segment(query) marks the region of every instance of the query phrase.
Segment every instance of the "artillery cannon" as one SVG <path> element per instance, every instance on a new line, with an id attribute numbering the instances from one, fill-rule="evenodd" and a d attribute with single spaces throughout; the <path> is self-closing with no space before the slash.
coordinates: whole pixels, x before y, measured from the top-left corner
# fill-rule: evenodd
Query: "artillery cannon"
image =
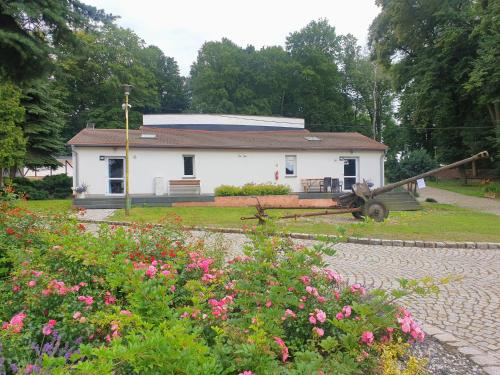
<path id="1" fill-rule="evenodd" d="M 366 181 L 354 184 L 351 188 L 352 192 L 346 193 L 331 199 L 336 203 L 336 207 L 330 210 L 300 214 L 292 214 L 279 217 L 279 219 L 305 217 L 326 215 L 350 213 L 356 218 L 361 219 L 365 217 L 369 217 L 379 222 L 383 221 L 389 216 L 389 211 L 384 203 L 375 197 L 393 190 L 399 187 L 418 180 L 435 174 L 444 170 L 451 169 L 479 159 L 489 158 L 488 151 L 483 151 L 470 157 L 412 177 L 393 183 L 372 190 Z M 248 217 L 242 217 L 241 220 L 258 219 L 260 224 L 264 223 L 268 216 L 264 209 L 277 208 L 279 207 L 262 207 L 257 198 L 257 212 L 254 216 Z"/>

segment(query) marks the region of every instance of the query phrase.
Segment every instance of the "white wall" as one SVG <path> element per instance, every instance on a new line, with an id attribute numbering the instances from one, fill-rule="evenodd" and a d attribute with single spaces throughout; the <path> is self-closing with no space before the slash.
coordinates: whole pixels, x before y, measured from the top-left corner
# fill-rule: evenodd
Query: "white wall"
<path id="1" fill-rule="evenodd" d="M 377 187 L 383 184 L 382 158 L 384 153 L 375 151 L 343 152 L 311 151 L 277 151 L 207 150 L 144 148 L 132 148 L 130 152 L 130 194 L 154 194 L 154 177 L 162 177 L 165 182 L 165 191 L 168 192 L 168 181 L 183 179 L 183 155 L 195 155 L 194 165 L 195 179 L 201 180 L 201 194 L 210 194 L 218 186 L 225 184 L 240 186 L 248 182 L 263 183 L 270 182 L 289 185 L 296 192 L 302 191 L 301 179 L 330 177 L 343 179 L 343 162 L 340 157 L 359 157 L 358 180 L 367 179 Z M 74 147 L 73 165 L 77 170 L 74 174 L 74 185 L 85 183 L 89 186 L 89 194 L 107 194 L 107 160 L 100 160 L 100 156 L 125 156 L 124 148 Z M 297 177 L 285 177 L 285 155 L 297 155 Z M 279 180 L 275 181 L 275 170 L 279 171 Z"/>

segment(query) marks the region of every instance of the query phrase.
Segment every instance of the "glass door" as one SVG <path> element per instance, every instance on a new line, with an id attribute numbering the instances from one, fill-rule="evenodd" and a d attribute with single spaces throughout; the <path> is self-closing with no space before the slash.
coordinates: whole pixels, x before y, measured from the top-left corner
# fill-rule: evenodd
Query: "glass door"
<path id="1" fill-rule="evenodd" d="M 343 183 L 344 190 L 351 190 L 352 185 L 354 185 L 357 181 L 357 158 L 344 158 L 344 185 Z"/>
<path id="2" fill-rule="evenodd" d="M 108 194 L 113 195 L 124 195 L 124 158 L 108 158 Z"/>

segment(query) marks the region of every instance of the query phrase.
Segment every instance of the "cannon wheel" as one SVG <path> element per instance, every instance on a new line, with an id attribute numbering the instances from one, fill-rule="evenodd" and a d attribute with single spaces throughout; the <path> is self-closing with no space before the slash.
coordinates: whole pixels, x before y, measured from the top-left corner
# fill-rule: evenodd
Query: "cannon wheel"
<path id="1" fill-rule="evenodd" d="M 363 208 L 363 212 L 364 216 L 370 217 L 377 222 L 382 222 L 388 217 L 389 211 L 383 202 L 375 199 L 370 199 L 366 201 L 366 202 Z"/>

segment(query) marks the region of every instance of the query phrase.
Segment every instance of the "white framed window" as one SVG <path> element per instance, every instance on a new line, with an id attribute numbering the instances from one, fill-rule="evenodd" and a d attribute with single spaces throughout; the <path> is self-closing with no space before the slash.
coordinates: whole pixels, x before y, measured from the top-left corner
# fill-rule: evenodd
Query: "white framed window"
<path id="1" fill-rule="evenodd" d="M 194 155 L 183 155 L 183 177 L 190 178 L 188 177 L 193 177 L 195 176 L 194 169 Z"/>
<path id="2" fill-rule="evenodd" d="M 286 155 L 285 158 L 285 176 L 290 177 L 296 177 L 297 175 L 297 156 L 295 155 Z"/>

